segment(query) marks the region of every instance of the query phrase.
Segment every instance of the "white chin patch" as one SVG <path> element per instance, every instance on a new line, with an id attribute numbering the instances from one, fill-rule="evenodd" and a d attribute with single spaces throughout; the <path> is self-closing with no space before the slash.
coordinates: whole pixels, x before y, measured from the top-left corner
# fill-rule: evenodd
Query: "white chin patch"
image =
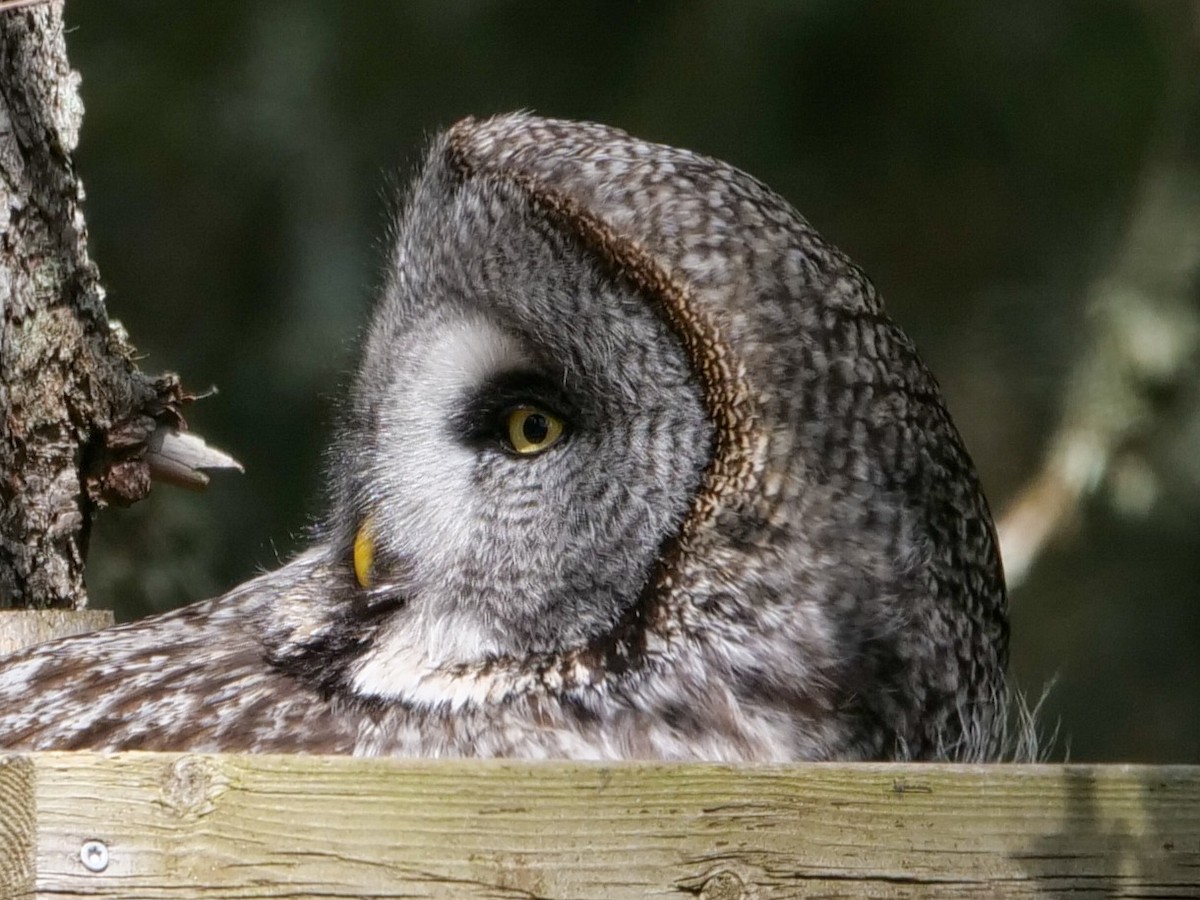
<path id="1" fill-rule="evenodd" d="M 468 663 L 471 659 L 447 659 L 447 651 L 467 651 L 461 639 L 455 648 L 441 647 L 432 655 L 428 652 L 430 648 L 422 645 L 428 636 L 418 633 L 421 629 L 411 622 L 403 622 L 362 657 L 354 671 L 351 683 L 355 693 L 429 709 L 459 709 L 499 702 L 520 687 L 508 673 L 467 669 L 461 674 L 445 668 Z M 411 637 L 416 637 L 421 644 L 410 644 Z M 482 642 L 472 649 L 483 648 Z"/>
<path id="2" fill-rule="evenodd" d="M 410 600 L 354 668 L 353 687 L 360 694 L 434 706 L 444 704 L 458 706 L 487 698 L 487 687 L 444 675 L 438 670 L 477 662 L 497 649 L 459 598 L 444 596 L 445 577 L 477 548 L 482 520 L 473 480 L 479 453 L 448 432 L 446 428 L 480 386 L 499 375 L 531 364 L 515 338 L 480 318 L 438 326 L 409 345 L 404 368 L 397 372 L 378 424 L 378 443 L 372 450 L 370 483 L 377 486 L 371 509 L 379 546 L 411 567 L 397 588 L 410 594 Z"/>

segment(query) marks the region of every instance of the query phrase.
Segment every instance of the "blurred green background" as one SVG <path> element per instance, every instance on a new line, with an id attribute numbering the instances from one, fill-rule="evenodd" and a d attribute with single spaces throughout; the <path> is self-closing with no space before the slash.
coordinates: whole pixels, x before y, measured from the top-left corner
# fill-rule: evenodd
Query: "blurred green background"
<path id="1" fill-rule="evenodd" d="M 526 108 L 548 115 L 599 120 L 728 160 L 771 184 L 871 275 L 936 372 L 998 512 L 1037 470 L 1060 415 L 1064 380 L 1088 339 L 1087 289 L 1116 252 L 1149 159 L 1177 111 L 1170 86 L 1194 50 L 1195 10 L 1187 4 L 1029 0 L 887 4 L 837 0 L 818 2 L 422 2 L 278 0 L 157 3 L 70 2 L 68 46 L 87 110 L 77 162 L 86 187 L 93 252 L 109 291 L 109 313 L 127 326 L 148 370 L 175 369 L 192 389 L 220 388 L 188 414 L 193 428 L 246 463 L 246 476 L 219 476 L 205 496 L 160 487 L 136 508 L 102 513 L 92 542 L 89 583 L 93 601 L 129 618 L 217 593 L 293 552 L 321 503 L 321 448 L 379 276 L 387 210 L 431 132 L 463 116 Z M 1033 694 L 1057 677 L 1044 711 L 1073 760 L 1200 761 L 1200 484 L 1185 443 L 1161 472 L 1158 499 L 1135 516 L 1098 497 L 1013 594 L 1013 674 Z"/>

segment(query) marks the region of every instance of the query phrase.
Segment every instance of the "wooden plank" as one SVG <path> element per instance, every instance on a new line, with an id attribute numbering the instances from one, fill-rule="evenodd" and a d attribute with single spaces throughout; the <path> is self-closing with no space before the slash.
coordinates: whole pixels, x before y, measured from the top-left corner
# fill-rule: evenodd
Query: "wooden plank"
<path id="1" fill-rule="evenodd" d="M 34 896 L 35 878 L 36 820 L 35 814 L 34 765 L 28 758 L 0 756 L 0 897 L 4 900 L 25 900 Z"/>
<path id="2" fill-rule="evenodd" d="M 52 610 L 0 610 L 0 656 L 55 638 L 89 632 L 113 625 L 113 614 L 111 610 Z"/>
<path id="3" fill-rule="evenodd" d="M 1200 767 L 843 765 L 737 767 L 709 765 L 535 763 L 226 755 L 44 753 L 27 755 L 36 772 L 38 896 L 136 898 L 345 897 L 734 897 L 854 896 L 859 897 L 1200 896 Z M 80 851 L 88 841 L 102 842 L 108 861 L 99 872 L 86 869 Z"/>

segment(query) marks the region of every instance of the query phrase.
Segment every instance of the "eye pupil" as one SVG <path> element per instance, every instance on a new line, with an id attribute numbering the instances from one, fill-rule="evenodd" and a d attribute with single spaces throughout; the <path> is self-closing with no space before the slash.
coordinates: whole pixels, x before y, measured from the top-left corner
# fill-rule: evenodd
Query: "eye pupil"
<path id="1" fill-rule="evenodd" d="M 509 412 L 506 425 L 507 431 L 507 442 L 510 448 L 519 454 L 530 455 L 539 453 L 555 445 L 564 434 L 564 423 L 552 413 L 529 407 L 518 407 Z"/>
<path id="2" fill-rule="evenodd" d="M 547 439 L 550 429 L 550 424 L 546 417 L 539 413 L 530 413 L 524 419 L 522 426 L 522 432 L 525 439 L 531 444 L 540 444 Z"/>

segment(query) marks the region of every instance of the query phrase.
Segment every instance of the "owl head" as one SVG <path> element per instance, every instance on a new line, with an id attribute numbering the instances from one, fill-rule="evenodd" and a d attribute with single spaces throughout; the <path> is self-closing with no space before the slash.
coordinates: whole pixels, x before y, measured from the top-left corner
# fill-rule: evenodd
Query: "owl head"
<path id="1" fill-rule="evenodd" d="M 600 126 L 515 115 L 460 122 L 434 142 L 395 227 L 386 279 L 329 461 L 333 494 L 324 541 L 340 615 L 362 626 L 329 664 L 341 688 L 373 701 L 464 708 L 549 688 L 585 698 L 647 686 L 649 673 L 719 682 L 778 716 L 808 755 L 927 756 L 961 744 L 985 754 L 1003 713 L 1007 634 L 1005 592 L 991 519 L 971 464 L 932 378 L 861 272 L 769 188 L 727 164 Z"/>

